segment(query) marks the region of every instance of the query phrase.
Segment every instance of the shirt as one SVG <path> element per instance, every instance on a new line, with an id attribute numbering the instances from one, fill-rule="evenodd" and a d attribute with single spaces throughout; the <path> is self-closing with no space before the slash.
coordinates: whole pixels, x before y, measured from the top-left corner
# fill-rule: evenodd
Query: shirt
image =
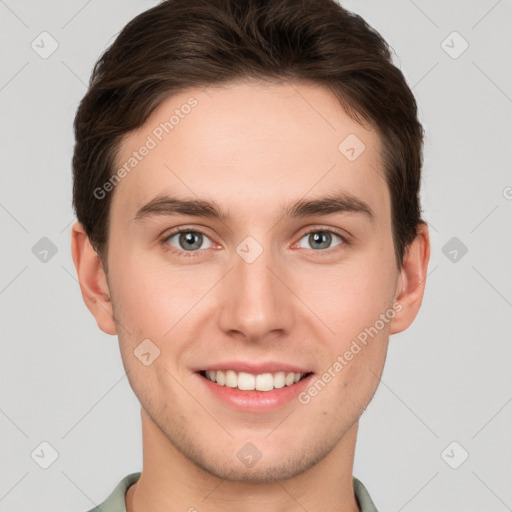
<path id="1" fill-rule="evenodd" d="M 88 512 L 126 512 L 125 495 L 129 487 L 133 484 L 137 482 L 141 474 L 139 471 L 128 475 L 121 480 L 106 500 L 96 507 Z M 353 483 L 356 499 L 361 512 L 378 512 L 368 492 L 362 482 L 353 476 Z"/>

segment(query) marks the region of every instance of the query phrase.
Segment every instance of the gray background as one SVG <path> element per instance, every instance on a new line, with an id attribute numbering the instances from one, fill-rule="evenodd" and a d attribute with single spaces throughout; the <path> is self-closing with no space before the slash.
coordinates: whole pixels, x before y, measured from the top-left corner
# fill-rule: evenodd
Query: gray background
<path id="1" fill-rule="evenodd" d="M 512 509 L 512 353 L 511 342 L 512 314 L 511 236 L 512 216 L 512 1 L 349 0 L 342 4 L 361 15 L 385 37 L 397 54 L 396 59 L 418 99 L 422 121 L 427 132 L 422 196 L 424 215 L 431 227 L 432 254 L 423 307 L 410 329 L 391 338 L 387 363 L 378 392 L 361 420 L 354 473 L 367 486 L 380 511 L 475 511 L 500 512 Z M 71 191 L 72 121 L 95 61 L 128 20 L 157 2 L 138 0 L 101 2 L 97 0 L 50 1 L 0 0 L 2 66 L 0 79 L 1 123 L 1 164 L 0 215 L 2 238 L 0 289 L 1 319 L 1 452 L 0 511 L 86 511 L 105 498 L 124 475 L 142 468 L 139 405 L 124 375 L 116 338 L 101 333 L 82 301 L 70 253 Z M 43 30 L 59 43 L 56 51 L 45 59 L 39 55 L 53 44 Z M 52 449 L 59 455 L 52 464 Z"/>

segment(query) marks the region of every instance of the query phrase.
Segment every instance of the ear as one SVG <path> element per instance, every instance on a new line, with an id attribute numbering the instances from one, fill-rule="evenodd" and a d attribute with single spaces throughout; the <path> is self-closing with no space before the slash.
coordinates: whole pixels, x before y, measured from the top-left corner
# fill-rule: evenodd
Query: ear
<path id="1" fill-rule="evenodd" d="M 414 240 L 408 247 L 404 255 L 403 265 L 398 279 L 395 296 L 395 306 L 397 313 L 391 322 L 390 327 L 390 334 L 398 333 L 407 329 L 412 323 L 417 315 L 421 305 L 424 293 L 427 269 L 430 257 L 430 245 L 428 225 L 423 222 L 417 227 L 417 234 Z M 396 308 L 399 303 L 401 309 Z"/>
<path id="2" fill-rule="evenodd" d="M 100 258 L 90 243 L 89 238 L 80 222 L 75 222 L 72 228 L 71 237 L 71 244 L 72 256 L 77 273 L 83 299 L 87 307 L 95 318 L 99 328 L 105 333 L 113 335 L 117 332 L 107 280 Z"/>

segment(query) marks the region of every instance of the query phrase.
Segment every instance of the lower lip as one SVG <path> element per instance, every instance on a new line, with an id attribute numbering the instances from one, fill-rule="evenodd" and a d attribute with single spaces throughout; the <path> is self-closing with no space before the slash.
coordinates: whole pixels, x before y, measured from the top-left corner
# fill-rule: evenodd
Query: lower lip
<path id="1" fill-rule="evenodd" d="M 269 391 L 248 391 L 219 385 L 211 381 L 197 373 L 200 379 L 209 391 L 218 399 L 230 406 L 238 410 L 253 412 L 269 412 L 280 408 L 292 401 L 297 399 L 297 395 L 308 386 L 314 374 L 311 374 L 293 385 Z"/>

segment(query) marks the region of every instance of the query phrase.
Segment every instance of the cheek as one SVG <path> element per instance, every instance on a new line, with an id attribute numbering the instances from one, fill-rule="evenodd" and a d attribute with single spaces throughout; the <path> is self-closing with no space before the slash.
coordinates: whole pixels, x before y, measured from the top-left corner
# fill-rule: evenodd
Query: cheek
<path id="1" fill-rule="evenodd" d="M 308 273 L 303 273 L 297 289 L 297 294 L 314 314 L 328 329 L 336 340 L 342 344 L 357 336 L 364 328 L 372 326 L 378 320 L 380 315 L 386 312 L 390 308 L 394 282 L 392 274 L 387 267 L 366 264 L 360 266 L 350 265 L 313 270 Z"/>
<path id="2" fill-rule="evenodd" d="M 203 308 L 206 301 L 201 301 L 220 278 L 213 269 L 209 270 L 205 267 L 193 271 L 188 268 L 172 266 L 161 257 L 153 258 L 149 255 L 133 255 L 114 261 L 115 275 L 112 276 L 112 284 L 119 320 L 125 324 L 134 344 L 137 339 L 153 338 L 163 344 L 170 339 L 175 332 L 181 331 L 194 315 Z M 125 254 L 131 254 L 127 250 Z"/>

